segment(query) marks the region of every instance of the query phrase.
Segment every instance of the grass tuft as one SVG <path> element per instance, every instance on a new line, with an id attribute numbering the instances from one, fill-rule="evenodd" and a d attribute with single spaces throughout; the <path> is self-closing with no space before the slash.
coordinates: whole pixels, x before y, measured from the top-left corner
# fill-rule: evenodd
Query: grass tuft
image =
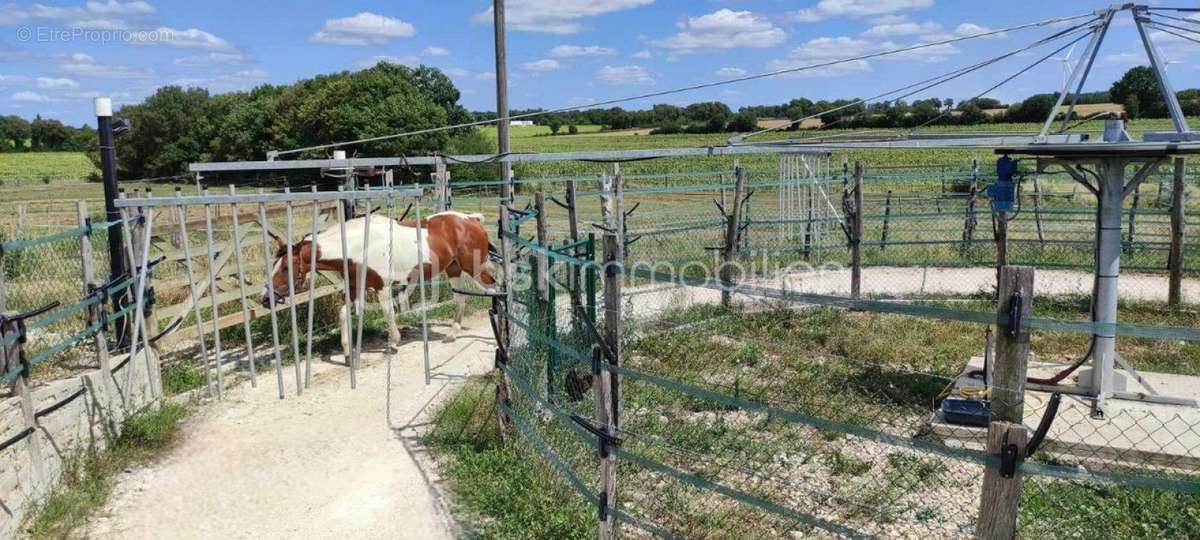
<path id="1" fill-rule="evenodd" d="M 160 456 L 178 440 L 181 421 L 188 412 L 184 405 L 169 402 L 156 409 L 151 409 L 127 418 L 122 424 L 120 434 L 113 439 L 106 450 L 91 448 L 66 460 L 60 484 L 49 498 L 32 515 L 26 530 L 32 539 L 65 538 L 84 525 L 92 514 L 104 505 L 112 491 L 116 475 L 130 467 L 149 462 Z"/>

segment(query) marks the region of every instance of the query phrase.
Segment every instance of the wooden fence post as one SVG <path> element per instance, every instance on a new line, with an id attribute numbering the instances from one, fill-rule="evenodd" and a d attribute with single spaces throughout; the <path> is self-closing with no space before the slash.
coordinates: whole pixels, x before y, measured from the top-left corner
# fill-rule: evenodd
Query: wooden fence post
<path id="1" fill-rule="evenodd" d="M 892 207 L 892 197 L 893 193 L 892 190 L 888 190 L 886 196 L 885 205 L 880 243 L 880 251 L 886 250 L 886 244 L 888 236 L 890 216 Z"/>
<path id="2" fill-rule="evenodd" d="M 972 176 L 969 195 L 964 220 L 963 243 L 964 241 L 964 253 L 969 253 L 973 243 L 973 238 L 977 222 L 976 212 L 978 193 L 978 183 L 979 161 L 977 156 L 972 159 Z"/>
<path id="3" fill-rule="evenodd" d="M 446 211 L 451 209 L 452 204 L 451 195 L 451 191 L 449 183 L 449 174 L 446 163 L 444 159 L 438 159 L 435 164 L 435 170 L 434 174 L 435 180 L 435 198 L 437 202 L 439 211 Z"/>
<path id="4" fill-rule="evenodd" d="M 854 191 L 853 196 L 854 200 L 853 207 L 854 211 L 850 228 L 851 262 L 851 298 L 859 298 L 861 294 L 862 268 L 862 256 L 861 249 L 864 221 L 863 164 L 860 160 L 854 163 Z"/>
<path id="5" fill-rule="evenodd" d="M 1140 183 L 1135 186 L 1131 205 L 1129 211 L 1128 238 L 1127 238 L 1126 251 L 1133 249 L 1133 244 L 1135 243 L 1136 235 L 1135 223 L 1137 214 L 1138 207 L 1140 202 L 1140 191 L 1141 185 Z"/>
<path id="6" fill-rule="evenodd" d="M 611 228 L 603 235 L 603 290 L 604 338 L 614 357 L 605 360 L 614 366 L 619 365 L 623 323 L 622 319 L 621 292 L 624 275 L 623 265 L 625 248 L 620 231 L 624 231 L 624 215 L 621 209 L 622 190 L 620 173 L 615 170 L 611 182 L 611 191 L 604 205 L 608 207 L 606 224 Z M 619 377 L 614 369 L 595 372 L 593 384 L 595 391 L 597 425 L 602 426 L 610 439 L 616 439 L 618 435 L 619 419 Z M 600 466 L 600 486 L 601 510 L 598 522 L 598 537 L 602 540 L 609 540 L 615 537 L 615 520 L 612 512 L 607 510 L 616 501 L 617 467 L 615 452 L 602 451 Z"/>
<path id="7" fill-rule="evenodd" d="M 1181 304 L 1181 297 L 1182 275 L 1184 266 L 1183 247 L 1185 222 L 1184 215 L 1186 204 L 1186 193 L 1184 181 L 1185 171 L 1185 158 L 1177 157 L 1174 161 L 1174 170 L 1171 202 L 1171 241 L 1169 259 L 1169 296 L 1168 303 L 1173 306 Z"/>
<path id="8" fill-rule="evenodd" d="M 535 280 L 536 301 L 530 307 L 531 313 L 537 314 L 537 321 L 531 320 L 531 324 L 542 328 L 547 338 L 554 339 L 554 325 L 555 307 L 552 303 L 551 289 L 552 285 L 547 252 L 551 247 L 548 240 L 545 198 L 545 192 L 540 189 L 534 193 L 534 203 L 537 245 L 540 249 L 533 254 L 535 265 Z M 552 400 L 554 352 L 554 346 L 546 346 L 546 399 Z"/>
<path id="9" fill-rule="evenodd" d="M 111 406 L 111 399 L 117 393 L 112 373 L 106 333 L 106 324 L 99 324 L 93 334 L 98 363 L 100 369 L 103 389 L 101 390 L 106 406 Z M 84 297 L 96 293 L 96 288 L 102 284 L 96 280 L 95 269 L 95 262 L 91 244 L 92 236 L 92 230 L 80 237 L 80 247 L 83 288 Z M 101 301 L 85 310 L 85 326 L 90 327 L 102 321 L 102 316 L 105 309 L 105 302 Z M 87 205 L 86 201 L 77 201 L 78 222 L 80 227 L 87 227 L 90 223 Z M 108 228 L 110 235 L 116 225 Z"/>
<path id="10" fill-rule="evenodd" d="M 41 495 L 40 490 L 46 487 L 41 449 L 40 434 L 30 383 L 30 367 L 23 356 L 22 322 L 6 318 L 17 314 L 4 311 L 5 306 L 0 303 L 0 315 L 6 316 L 0 323 L 0 338 L 13 336 L 12 342 L 0 347 L 4 351 L 0 358 L 4 374 L 20 366 L 21 372 L 13 382 L 14 393 L 19 399 L 19 406 L 26 430 L 30 434 L 26 437 L 32 468 L 32 483 L 27 494 L 32 499 L 39 499 Z M 0 264 L 0 290 L 4 290 L 3 264 Z M 0 302 L 4 299 L 0 297 Z"/>
<path id="11" fill-rule="evenodd" d="M 17 205 L 17 214 L 16 229 L 14 237 L 19 238 L 23 237 L 26 226 L 26 203 L 21 203 Z"/>
<path id="12" fill-rule="evenodd" d="M 726 215 L 726 229 L 723 248 L 721 252 L 721 265 L 719 275 L 722 286 L 722 306 L 728 308 L 731 303 L 732 295 L 730 290 L 733 286 L 733 265 L 737 258 L 740 250 L 740 237 L 742 221 L 742 207 L 745 200 L 745 188 L 746 176 L 745 169 L 739 166 L 735 170 L 735 185 L 731 210 Z"/>
<path id="13" fill-rule="evenodd" d="M 1045 247 L 1045 240 L 1042 213 L 1042 195 L 1039 176 L 1035 173 L 1033 181 L 1034 183 L 1034 203 L 1036 231 L 1038 236 L 1040 246 Z"/>
<path id="14" fill-rule="evenodd" d="M 1034 287 L 1034 271 L 1032 267 L 1018 266 L 1004 266 L 1000 271 L 998 313 L 1006 322 L 996 335 L 996 362 L 991 383 L 991 420 L 988 431 L 987 453 L 1000 460 L 1000 464 L 990 463 L 985 470 L 975 537 L 991 540 L 1010 540 L 1015 536 L 1018 508 L 1022 485 L 1022 475 L 1019 465 L 1026 453 L 1027 431 L 1023 424 L 1024 391 L 1028 359 L 1030 331 L 1021 319 L 1032 314 L 1032 299 Z"/>
<path id="15" fill-rule="evenodd" d="M 576 244 L 579 240 L 579 233 L 576 194 L 577 188 L 575 179 L 570 179 L 566 181 L 565 203 L 568 216 L 568 232 L 571 244 Z M 569 264 L 569 271 L 568 280 L 570 292 L 570 299 L 573 311 L 582 304 L 580 281 L 581 277 L 579 265 Z M 578 257 L 580 252 L 577 245 L 572 251 L 572 255 Z"/>

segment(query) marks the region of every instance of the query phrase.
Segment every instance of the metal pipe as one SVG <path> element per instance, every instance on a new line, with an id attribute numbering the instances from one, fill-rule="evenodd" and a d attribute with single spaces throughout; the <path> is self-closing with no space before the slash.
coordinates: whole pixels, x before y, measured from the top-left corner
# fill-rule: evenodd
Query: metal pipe
<path id="1" fill-rule="evenodd" d="M 97 117 L 97 126 L 105 202 L 105 210 L 106 220 L 110 222 L 121 220 L 121 215 L 116 204 L 119 197 L 115 149 L 115 139 L 112 122 L 112 107 L 110 98 L 102 97 L 94 100 L 95 113 Z M 122 227 L 111 228 L 107 237 L 110 266 L 109 280 L 125 275 L 128 271 L 124 258 L 125 247 Z M 123 300 L 129 295 L 125 292 L 112 297 L 113 312 L 120 312 Z M 114 319 L 115 328 L 121 328 L 126 325 L 123 315 Z M 117 335 L 122 335 L 124 331 L 118 331 Z"/>
<path id="2" fill-rule="evenodd" d="M 218 304 L 216 284 L 216 277 L 212 227 L 211 205 L 205 203 L 204 212 L 206 227 L 206 236 L 208 263 L 209 291 L 212 311 L 211 316 L 213 328 L 214 350 L 214 358 L 216 363 L 217 399 L 223 398 L 223 381 L 221 347 Z M 208 191 L 206 187 L 203 191 L 206 195 Z"/>
<path id="3" fill-rule="evenodd" d="M 276 295 L 272 284 L 273 262 L 272 252 L 269 246 L 268 235 L 269 223 L 266 212 L 265 202 L 259 202 L 258 206 L 266 279 L 265 292 L 268 299 L 268 308 L 270 317 L 274 362 L 279 398 L 284 399 L 285 393 L 278 330 L 278 325 L 276 309 Z M 258 188 L 258 193 L 262 194 L 263 188 Z"/>
<path id="4" fill-rule="evenodd" d="M 313 345 L 314 306 L 317 277 L 318 273 L 316 268 L 317 260 L 317 242 L 319 214 L 319 203 L 314 201 L 310 237 L 310 250 L 309 289 L 307 320 L 307 336 L 304 385 L 307 389 L 311 384 L 311 376 Z M 312 193 L 317 193 L 317 188 L 314 184 L 311 188 Z"/>
<path id="5" fill-rule="evenodd" d="M 193 312 L 196 319 L 196 329 L 201 356 L 204 360 L 204 365 L 206 384 L 206 391 L 209 396 L 213 396 L 213 382 L 208 357 L 204 325 L 193 267 L 193 260 L 190 249 L 190 243 L 187 228 L 187 222 L 186 207 L 178 204 L 175 208 L 179 219 L 181 242 L 184 254 L 185 267 Z M 181 198 L 181 188 L 175 187 L 176 197 Z"/>
<path id="6" fill-rule="evenodd" d="M 230 244 L 234 252 L 242 314 L 243 329 L 246 345 L 246 352 L 250 373 L 251 387 L 257 387 L 255 352 L 253 344 L 250 321 L 250 312 L 245 289 L 245 274 L 241 251 L 242 251 L 239 218 L 239 211 L 236 203 L 232 203 L 231 207 L 233 231 Z M 236 187 L 230 183 L 228 187 L 231 195 L 236 195 Z"/>
<path id="7" fill-rule="evenodd" d="M 1095 411 L 1102 411 L 1105 401 L 1113 392 L 1113 373 L 1116 339 L 1114 326 L 1117 318 L 1118 296 L 1118 285 L 1120 270 L 1122 222 L 1123 210 L 1125 159 L 1108 159 L 1099 164 L 1100 180 L 1098 201 L 1099 209 L 1098 251 L 1094 299 L 1095 303 L 1094 321 L 1097 325 L 1093 332 L 1095 343 L 1093 355 L 1092 389 L 1096 397 Z"/>
<path id="8" fill-rule="evenodd" d="M 296 384 L 297 396 L 301 395 L 303 391 L 303 379 L 300 362 L 298 329 L 295 296 L 295 284 L 292 237 L 293 227 L 293 204 L 290 199 L 286 204 L 285 210 L 286 220 L 286 228 L 284 241 L 286 252 L 286 258 L 288 293 L 288 304 L 290 317 L 292 350 Z M 284 195 L 290 195 L 290 187 L 284 187 Z"/>
<path id="9" fill-rule="evenodd" d="M 344 358 L 350 370 L 351 385 L 352 389 L 356 382 L 355 374 L 351 360 L 354 354 L 351 344 L 353 321 L 351 314 L 352 305 L 350 291 L 350 279 L 346 233 L 346 221 L 345 214 L 340 207 L 337 212 L 338 216 L 342 259 L 342 278 L 345 305 L 342 313 L 343 325 L 341 329 L 342 335 L 342 342 L 344 349 Z M 344 186 L 338 186 L 339 193 L 345 192 Z"/>

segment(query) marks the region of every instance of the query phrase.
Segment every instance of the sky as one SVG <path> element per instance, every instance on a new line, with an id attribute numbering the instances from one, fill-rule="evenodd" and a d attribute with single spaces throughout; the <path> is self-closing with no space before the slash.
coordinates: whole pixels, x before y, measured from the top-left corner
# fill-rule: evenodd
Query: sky
<path id="1" fill-rule="evenodd" d="M 313 1 L 205 0 L 201 1 L 97 0 L 84 2 L 0 3 L 0 114 L 54 117 L 72 125 L 94 124 L 92 97 L 109 95 L 117 106 L 139 102 L 164 84 L 206 88 L 215 93 L 249 89 L 261 84 L 284 84 L 323 73 L 361 69 L 382 60 L 409 65 L 429 65 L 442 69 L 462 92 L 462 103 L 471 110 L 495 110 L 495 85 L 490 0 Z M 838 59 L 1010 27 L 1054 17 L 1085 14 L 1106 7 L 1111 1 L 985 0 L 507 0 L 511 108 L 566 107 Z M 800 96 L 812 99 L 865 98 L 1016 50 L 1071 25 L 1064 23 L 924 48 L 910 52 L 623 104 L 628 108 L 718 100 L 737 106 L 781 103 Z M 1064 40 L 1027 51 L 911 97 L 967 98 L 981 94 L 1008 102 L 1062 87 L 1065 66 L 1079 58 L 1085 39 L 994 91 L 983 91 L 1070 41 Z M 1086 90 L 1106 90 L 1127 68 L 1147 62 L 1130 14 L 1119 13 L 1102 47 Z M 1168 69 L 1176 89 L 1200 86 L 1199 44 L 1157 31 L 1154 38 L 1169 61 Z"/>

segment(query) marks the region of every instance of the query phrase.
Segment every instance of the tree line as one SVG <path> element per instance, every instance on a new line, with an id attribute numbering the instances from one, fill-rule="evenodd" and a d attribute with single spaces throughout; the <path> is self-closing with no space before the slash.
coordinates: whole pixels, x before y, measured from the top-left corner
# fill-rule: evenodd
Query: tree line
<path id="1" fill-rule="evenodd" d="M 39 114 L 31 121 L 15 115 L 0 116 L 0 152 L 79 151 L 87 150 L 96 141 L 96 130 L 84 124 L 77 128 L 65 125 L 56 119 L 43 119 Z"/>
<path id="2" fill-rule="evenodd" d="M 843 128 L 909 128 L 928 125 L 975 125 L 991 123 L 1041 122 L 1048 116 L 1058 97 L 1058 92 L 1037 94 L 1008 105 L 993 98 L 976 98 L 957 102 L 952 98 L 934 98 L 863 103 L 858 99 L 820 100 L 797 98 L 781 104 L 746 106 L 736 112 L 721 102 L 702 102 L 683 107 L 667 104 L 658 104 L 643 110 L 626 110 L 620 107 L 589 109 L 545 114 L 537 117 L 536 123 L 548 126 L 553 134 L 561 134 L 563 126 L 571 127 L 584 124 L 601 125 L 608 129 L 654 128 L 654 134 L 744 132 L 756 130 L 758 118 L 785 118 L 796 123 L 790 129 L 802 129 L 801 119 L 819 116 L 822 125 Z M 1120 103 L 1130 118 L 1161 118 L 1167 116 L 1167 110 L 1152 69 L 1144 65 L 1130 69 L 1106 91 L 1082 93 L 1074 100 L 1079 104 Z M 1177 96 L 1186 115 L 1200 115 L 1200 88 L 1178 91 Z M 474 112 L 475 120 L 495 119 L 494 112 Z M 511 114 L 538 113 L 542 109 L 528 109 Z"/>
<path id="3" fill-rule="evenodd" d="M 117 140 L 118 172 L 123 179 L 160 177 L 183 174 L 189 162 L 259 160 L 270 150 L 306 147 L 496 118 L 494 112 L 469 112 L 459 103 L 460 93 L 448 77 L 435 68 L 423 66 L 415 68 L 383 63 L 367 69 L 322 75 L 285 85 L 263 85 L 251 90 L 212 95 L 205 89 L 164 86 L 140 103 L 122 106 L 115 114 L 130 121 L 133 127 Z M 659 104 L 643 110 L 628 110 L 618 107 L 549 113 L 533 118 L 554 133 L 572 132 L 580 125 L 602 125 L 609 129 L 653 128 L 653 134 L 743 132 L 757 130 L 758 119 L 767 117 L 797 120 L 822 113 L 823 125 L 850 128 L 907 128 L 923 125 L 1038 122 L 1046 118 L 1058 95 L 1038 94 L 1007 106 L 991 97 L 961 101 L 936 98 L 863 104 L 854 99 L 813 101 L 802 97 L 780 104 L 743 107 L 736 112 L 723 102 L 709 101 L 683 106 Z M 73 128 L 39 116 L 31 121 L 8 115 L 0 118 L 0 151 L 87 150 L 98 161 L 95 131 L 88 127 Z M 434 152 L 453 154 L 484 154 L 496 152 L 495 142 L 479 129 L 462 128 L 349 146 L 351 155 L 423 155 Z M 1107 91 L 1080 95 L 1080 103 L 1119 102 L 1132 117 L 1166 116 L 1166 109 L 1150 67 L 1133 67 Z M 1186 114 L 1200 115 L 1200 89 L 1189 89 L 1178 93 Z M 317 149 L 298 157 L 324 157 L 328 153 Z M 541 109 L 511 111 L 513 115 L 540 113 Z"/>

